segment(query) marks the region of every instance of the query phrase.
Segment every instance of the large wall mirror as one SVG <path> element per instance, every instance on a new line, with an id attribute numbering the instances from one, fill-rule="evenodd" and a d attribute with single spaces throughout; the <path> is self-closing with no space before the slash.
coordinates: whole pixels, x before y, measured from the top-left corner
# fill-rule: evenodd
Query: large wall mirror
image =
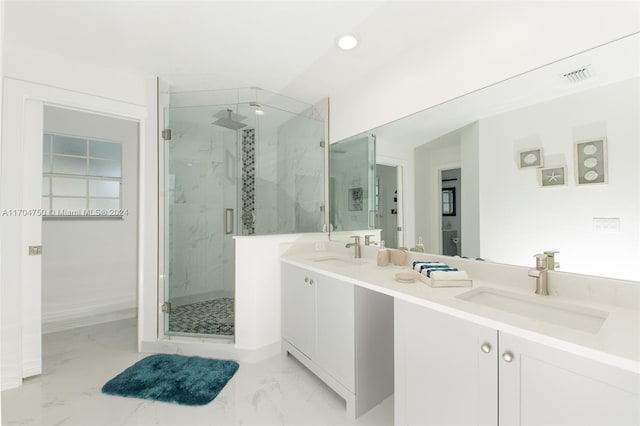
<path id="1" fill-rule="evenodd" d="M 427 253 L 458 255 L 507 264 L 530 266 L 534 264 L 533 254 L 549 250 L 558 251 L 559 271 L 640 281 L 640 166 L 640 34 L 635 34 L 564 59 L 371 130 L 379 147 L 389 144 L 413 148 L 413 184 L 415 189 L 410 209 L 404 210 L 406 245 L 411 247 L 421 240 Z M 447 201 L 456 205 L 443 216 L 443 189 L 448 189 Z"/>

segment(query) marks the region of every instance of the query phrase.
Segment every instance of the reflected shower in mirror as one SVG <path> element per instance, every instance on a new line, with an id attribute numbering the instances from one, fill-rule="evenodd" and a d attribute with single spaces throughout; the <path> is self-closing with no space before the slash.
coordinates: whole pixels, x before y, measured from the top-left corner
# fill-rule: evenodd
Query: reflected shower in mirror
<path id="1" fill-rule="evenodd" d="M 371 130 L 381 148 L 383 143 L 392 143 L 413 149 L 415 188 L 414 209 L 405 212 L 405 223 L 415 229 L 406 228 L 407 246 L 413 246 L 421 236 L 427 253 L 440 253 L 455 249 L 457 254 L 501 263 L 528 266 L 534 262 L 533 255 L 548 250 L 558 251 L 559 271 L 634 280 L 640 279 L 637 261 L 640 256 L 640 145 L 640 57 L 640 36 L 635 34 L 575 55 Z M 446 235 L 450 217 L 442 214 L 442 190 L 452 186 L 443 177 L 446 170 L 460 168 L 460 188 L 456 189 L 456 216 L 461 216 L 456 236 Z M 539 153 L 539 159 L 520 155 L 524 153 Z"/>
<path id="2" fill-rule="evenodd" d="M 361 134 L 329 145 L 330 193 L 330 229 L 334 231 L 348 231 L 373 229 L 375 225 L 375 137 L 370 134 Z"/>

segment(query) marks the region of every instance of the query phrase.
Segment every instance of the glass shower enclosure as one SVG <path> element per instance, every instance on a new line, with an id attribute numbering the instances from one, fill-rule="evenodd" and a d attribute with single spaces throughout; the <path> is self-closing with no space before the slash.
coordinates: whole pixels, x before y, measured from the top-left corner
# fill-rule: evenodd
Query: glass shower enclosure
<path id="1" fill-rule="evenodd" d="M 257 88 L 227 90 L 174 92 L 169 94 L 169 107 L 164 109 L 164 127 L 161 157 L 161 217 L 163 257 L 163 335 L 208 336 L 232 341 L 234 335 L 235 281 L 234 236 L 244 236 L 323 231 L 324 215 L 321 207 L 324 203 L 324 121 L 313 106 Z"/>

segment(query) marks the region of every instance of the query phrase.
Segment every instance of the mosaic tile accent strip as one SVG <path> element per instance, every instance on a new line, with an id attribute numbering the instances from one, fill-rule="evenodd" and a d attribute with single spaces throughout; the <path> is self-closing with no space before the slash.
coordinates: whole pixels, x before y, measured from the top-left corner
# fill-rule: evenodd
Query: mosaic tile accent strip
<path id="1" fill-rule="evenodd" d="M 169 332 L 175 332 L 201 334 L 224 335 L 234 335 L 234 298 L 221 298 L 207 301 L 188 304 L 175 307 L 169 315 Z"/>
<path id="2" fill-rule="evenodd" d="M 254 234 L 255 232 L 254 220 L 255 216 L 255 129 L 246 129 L 242 131 L 242 215 L 243 229 L 246 229 L 249 235 Z"/>

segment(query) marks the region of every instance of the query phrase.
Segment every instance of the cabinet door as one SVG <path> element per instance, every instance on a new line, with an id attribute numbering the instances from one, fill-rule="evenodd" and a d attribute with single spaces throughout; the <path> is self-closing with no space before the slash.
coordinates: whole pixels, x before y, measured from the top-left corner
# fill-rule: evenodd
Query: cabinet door
<path id="1" fill-rule="evenodd" d="M 316 315 L 315 292 L 315 279 L 309 272 L 292 265 L 282 263 L 282 337 L 294 346 L 309 358 L 314 358 L 316 349 Z"/>
<path id="2" fill-rule="evenodd" d="M 317 327 L 317 346 L 315 362 L 351 392 L 355 392 L 355 339 L 354 302 L 354 285 L 346 282 L 322 275 L 318 275 L 316 285 Z"/>
<path id="3" fill-rule="evenodd" d="M 396 299 L 394 306 L 395 330 L 395 424 L 400 425 L 490 425 L 497 425 L 497 331 L 414 304 Z"/>
<path id="4" fill-rule="evenodd" d="M 639 385 L 640 376 L 631 372 L 610 366 L 553 348 L 517 337 L 500 331 L 499 384 L 500 393 L 499 402 L 499 425 L 640 425 Z M 502 356 L 508 352 L 511 357 L 508 363 Z"/>

